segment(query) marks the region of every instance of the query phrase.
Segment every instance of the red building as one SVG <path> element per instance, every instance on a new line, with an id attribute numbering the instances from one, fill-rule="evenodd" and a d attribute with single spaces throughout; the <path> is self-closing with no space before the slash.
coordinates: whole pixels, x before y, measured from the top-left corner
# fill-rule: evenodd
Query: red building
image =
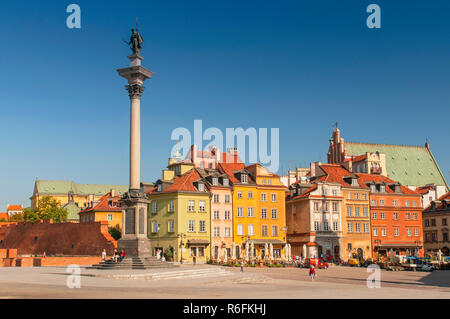
<path id="1" fill-rule="evenodd" d="M 373 252 L 384 256 L 388 256 L 391 249 L 398 255 L 412 255 L 423 256 L 423 235 L 421 205 L 421 195 L 393 180 L 381 175 L 360 174 L 356 174 L 359 179 L 359 184 L 363 184 L 370 188 L 370 204 L 371 220 L 372 242 Z"/>

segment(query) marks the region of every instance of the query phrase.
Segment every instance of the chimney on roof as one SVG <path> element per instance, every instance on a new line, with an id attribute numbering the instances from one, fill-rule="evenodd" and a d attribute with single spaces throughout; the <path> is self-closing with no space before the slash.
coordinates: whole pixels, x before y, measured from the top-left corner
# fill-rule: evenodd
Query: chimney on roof
<path id="1" fill-rule="evenodd" d="M 232 155 L 233 155 L 237 156 L 238 154 L 238 148 L 236 147 L 229 147 L 227 150 L 227 152 L 231 154 Z"/>
<path id="2" fill-rule="evenodd" d="M 425 146 L 429 151 L 430 147 L 430 143 L 429 145 L 428 140 L 427 138 L 425 145 Z"/>
<path id="3" fill-rule="evenodd" d="M 113 189 L 110 190 L 111 196 L 111 197 L 115 197 L 115 190 Z"/>

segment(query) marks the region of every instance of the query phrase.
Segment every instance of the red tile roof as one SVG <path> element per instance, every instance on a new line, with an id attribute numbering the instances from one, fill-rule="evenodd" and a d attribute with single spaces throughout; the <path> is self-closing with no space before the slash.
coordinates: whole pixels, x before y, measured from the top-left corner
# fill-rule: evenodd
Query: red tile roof
<path id="1" fill-rule="evenodd" d="M 423 187 L 418 187 L 416 188 L 416 192 L 417 192 L 423 195 L 424 194 L 425 194 L 434 188 L 431 186 L 421 186 Z"/>
<path id="2" fill-rule="evenodd" d="M 23 210 L 23 209 L 22 205 L 8 205 L 7 210 L 8 211 L 16 211 Z"/>
<path id="3" fill-rule="evenodd" d="M 354 175 L 359 176 L 358 181 L 360 185 L 362 184 L 367 185 L 364 183 L 369 182 L 383 182 L 388 184 L 389 183 L 397 183 L 397 182 L 387 177 L 381 175 L 377 175 L 365 174 L 358 173 Z M 408 188 L 402 185 L 401 186 L 401 191 L 403 194 L 420 195 L 419 193 Z M 390 187 L 386 187 L 386 192 L 389 193 L 395 193 Z"/>
<path id="4" fill-rule="evenodd" d="M 197 192 L 198 192 L 193 183 L 197 180 L 201 178 L 201 176 L 200 176 L 195 168 L 193 168 L 187 172 L 182 175 L 178 176 L 173 179 L 173 183 L 166 189 L 161 192 L 157 192 L 157 187 L 156 187 L 151 191 L 147 194 L 171 193 L 170 192 L 184 191 Z"/>
<path id="5" fill-rule="evenodd" d="M 302 194 L 300 195 L 295 196 L 289 199 L 288 200 L 288 201 L 293 200 L 299 199 L 302 198 L 307 198 L 310 194 L 312 192 L 317 189 L 317 184 L 315 184 L 312 186 Z"/>
<path id="6" fill-rule="evenodd" d="M 236 171 L 237 171 L 241 170 L 245 168 L 245 166 L 242 162 L 240 163 L 232 163 L 226 162 L 228 163 L 219 163 L 219 170 L 224 173 L 225 173 L 229 176 L 231 181 L 235 183 L 239 183 L 239 181 L 235 178 L 234 173 Z"/>
<path id="7" fill-rule="evenodd" d="M 449 192 L 445 194 L 440 197 L 439 200 L 450 200 L 450 192 Z"/>
<path id="8" fill-rule="evenodd" d="M 112 201 L 118 203 L 116 202 L 120 199 L 120 195 L 117 195 L 113 197 L 111 197 L 111 192 L 108 192 L 99 199 L 98 203 L 94 205 L 94 206 L 80 211 L 80 213 L 88 212 L 103 211 L 121 211 L 123 210 L 119 207 L 112 207 L 108 204 L 111 199 Z"/>
<path id="9" fill-rule="evenodd" d="M 0 215 L 0 220 L 3 219 L 7 221 L 8 221 L 8 214 L 4 212 L 1 212 Z"/>

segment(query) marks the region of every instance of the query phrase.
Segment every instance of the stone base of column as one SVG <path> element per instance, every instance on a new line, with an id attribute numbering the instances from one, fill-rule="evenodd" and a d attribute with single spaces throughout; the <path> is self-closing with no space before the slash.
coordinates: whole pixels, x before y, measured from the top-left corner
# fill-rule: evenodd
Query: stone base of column
<path id="1" fill-rule="evenodd" d="M 153 256 L 152 255 L 151 241 L 147 238 L 136 238 L 134 239 L 119 239 L 117 247 L 119 251 L 123 249 L 126 253 L 128 257 L 140 257 L 144 258 Z"/>

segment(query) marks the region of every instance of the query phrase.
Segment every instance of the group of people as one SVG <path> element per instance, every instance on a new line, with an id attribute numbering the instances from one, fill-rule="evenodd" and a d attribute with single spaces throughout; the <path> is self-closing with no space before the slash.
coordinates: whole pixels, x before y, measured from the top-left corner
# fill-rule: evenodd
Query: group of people
<path id="1" fill-rule="evenodd" d="M 121 262 L 126 256 L 126 254 L 124 250 L 122 249 L 120 252 L 116 249 L 115 248 L 113 254 L 112 258 L 113 262 Z M 107 255 L 106 251 L 107 250 L 103 249 L 102 254 L 102 261 L 106 261 Z"/>

